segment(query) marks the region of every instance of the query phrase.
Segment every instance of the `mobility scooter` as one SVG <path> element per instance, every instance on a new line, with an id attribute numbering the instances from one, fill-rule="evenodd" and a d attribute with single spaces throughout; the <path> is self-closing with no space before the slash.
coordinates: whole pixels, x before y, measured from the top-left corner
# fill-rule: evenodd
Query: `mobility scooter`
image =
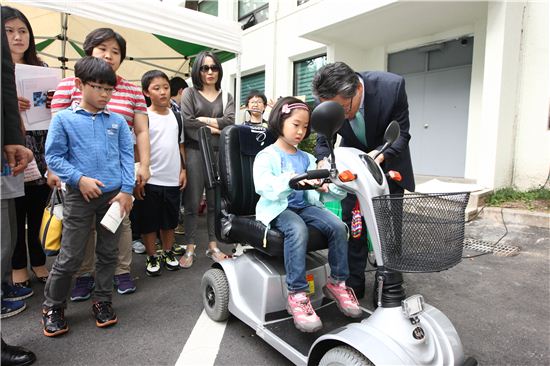
<path id="1" fill-rule="evenodd" d="M 203 276 L 201 286 L 204 307 L 210 318 L 216 321 L 225 321 L 230 313 L 255 330 L 256 334 L 295 364 L 300 365 L 477 365 L 476 359 L 465 357 L 460 339 L 452 323 L 442 312 L 426 303 L 421 295 L 406 296 L 401 272 L 433 272 L 451 268 L 461 260 L 464 236 L 464 213 L 469 193 L 390 195 L 385 174 L 375 160 L 360 150 L 346 147 L 331 148 L 330 169 L 310 171 L 293 178 L 288 184 L 295 189 L 298 181 L 308 178 L 323 178 L 356 195 L 360 204 L 360 210 L 367 227 L 377 265 L 374 312 L 364 309 L 364 317 L 352 320 L 340 313 L 334 302 L 324 297 L 321 290 L 325 284 L 330 270 L 326 258 L 321 252 L 328 247 L 327 240 L 313 228 L 309 228 L 308 256 L 306 262 L 311 303 L 323 322 L 323 328 L 315 333 L 302 333 L 294 327 L 293 318 L 286 311 L 287 291 L 283 261 L 283 238 L 280 232 L 271 228 L 266 233 L 266 227 L 254 217 L 257 200 L 252 175 L 255 154 L 274 140 L 265 130 L 235 124 L 222 130 L 217 160 L 209 143 L 210 131 L 205 128 L 200 130 L 200 142 L 208 189 L 214 189 L 216 194 L 216 237 L 222 242 L 236 244 L 233 257 L 213 265 Z M 314 130 L 326 136 L 329 142 L 345 121 L 343 108 L 336 102 L 323 102 L 312 112 L 311 121 Z M 393 121 L 386 130 L 384 152 L 398 137 L 400 133 L 398 122 Z"/>

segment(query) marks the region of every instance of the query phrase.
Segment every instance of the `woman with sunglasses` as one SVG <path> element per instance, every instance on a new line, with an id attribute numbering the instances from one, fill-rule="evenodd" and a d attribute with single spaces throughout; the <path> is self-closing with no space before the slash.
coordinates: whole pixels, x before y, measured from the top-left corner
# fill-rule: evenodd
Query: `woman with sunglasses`
<path id="1" fill-rule="evenodd" d="M 180 267 L 185 268 L 192 267 L 196 245 L 196 236 L 197 218 L 200 202 L 205 186 L 205 178 L 203 171 L 198 141 L 198 130 L 205 125 L 212 131 L 212 144 L 215 154 L 217 154 L 220 133 L 223 128 L 235 122 L 235 112 L 233 96 L 221 90 L 221 82 L 223 75 L 222 67 L 218 58 L 213 52 L 203 51 L 197 55 L 192 68 L 192 77 L 193 87 L 186 89 L 183 94 L 181 108 L 182 118 L 184 122 L 186 162 L 187 162 L 188 180 L 184 193 L 185 211 L 184 217 L 186 252 L 180 260 Z M 214 227 L 215 223 L 214 202 L 214 194 L 212 190 L 206 190 L 207 205 L 208 248 L 205 255 L 217 262 L 228 257 L 217 247 Z"/>
<path id="2" fill-rule="evenodd" d="M 25 145 L 32 150 L 36 164 L 30 165 L 25 171 L 25 195 L 15 199 L 17 218 L 17 240 L 12 259 L 12 276 L 14 285 L 21 287 L 30 287 L 30 276 L 27 269 L 27 248 L 32 270 L 39 282 L 45 283 L 48 276 L 48 270 L 46 266 L 46 258 L 39 239 L 39 232 L 43 211 L 47 203 L 50 190 L 44 177 L 47 167 L 45 160 L 45 142 L 48 130 L 30 130 L 25 132 Z M 25 15 L 17 9 L 2 5 L 2 18 L 13 63 L 37 66 L 47 66 L 37 55 L 33 31 L 29 22 Z M 23 112 L 30 109 L 32 103 L 26 98 L 18 96 L 19 111 Z"/>

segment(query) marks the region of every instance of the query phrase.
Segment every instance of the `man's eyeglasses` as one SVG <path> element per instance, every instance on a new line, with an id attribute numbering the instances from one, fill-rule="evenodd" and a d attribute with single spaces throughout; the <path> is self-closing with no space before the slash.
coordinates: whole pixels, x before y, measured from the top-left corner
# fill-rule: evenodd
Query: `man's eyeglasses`
<path id="1" fill-rule="evenodd" d="M 87 85 L 88 85 L 93 88 L 96 92 L 100 93 L 104 92 L 108 94 L 112 94 L 115 90 L 115 88 L 111 87 L 104 87 L 102 86 L 89 83 L 84 83 Z"/>
<path id="2" fill-rule="evenodd" d="M 220 71 L 220 67 L 219 66 L 214 64 L 215 65 L 204 65 L 200 66 L 199 70 L 202 72 L 207 73 L 210 71 L 214 72 L 218 72 Z"/>
<path id="3" fill-rule="evenodd" d="M 346 115 L 349 115 L 350 114 L 352 110 L 353 100 L 354 97 L 351 97 L 350 100 L 349 107 L 347 108 Z M 344 109 L 346 109 L 345 106 Z"/>

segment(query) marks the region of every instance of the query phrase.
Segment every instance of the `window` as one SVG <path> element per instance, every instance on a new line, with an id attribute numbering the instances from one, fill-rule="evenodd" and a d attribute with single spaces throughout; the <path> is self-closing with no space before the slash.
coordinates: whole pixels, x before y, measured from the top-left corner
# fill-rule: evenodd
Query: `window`
<path id="1" fill-rule="evenodd" d="M 265 87 L 265 72 L 261 72 L 241 77 L 241 86 L 240 101 L 241 105 L 244 105 L 246 97 L 251 90 L 257 90 L 264 93 Z"/>
<path id="2" fill-rule="evenodd" d="M 191 10 L 193 10 L 216 16 L 218 15 L 218 0 L 186 0 L 185 3 L 185 7 Z"/>
<path id="3" fill-rule="evenodd" d="M 269 0 L 238 0 L 238 20 L 242 25 L 243 30 L 268 19 L 269 15 Z"/>
<path id="4" fill-rule="evenodd" d="M 326 55 L 322 55 L 295 62 L 294 63 L 294 78 L 293 95 L 298 96 L 306 96 L 305 102 L 312 106 L 314 102 L 312 91 L 312 81 L 315 74 L 321 67 L 327 63 Z"/>
<path id="5" fill-rule="evenodd" d="M 218 3 L 217 1 L 209 0 L 203 0 L 205 1 L 200 1 L 198 5 L 198 11 L 201 12 L 215 16 L 218 16 Z"/>

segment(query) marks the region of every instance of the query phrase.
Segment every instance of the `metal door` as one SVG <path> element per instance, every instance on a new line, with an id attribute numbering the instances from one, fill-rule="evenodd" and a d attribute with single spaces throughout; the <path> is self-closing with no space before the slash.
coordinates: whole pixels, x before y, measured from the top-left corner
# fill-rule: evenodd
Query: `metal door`
<path id="1" fill-rule="evenodd" d="M 411 142 L 410 146 L 415 174 L 441 176 L 464 177 L 468 118 L 469 93 L 471 74 L 471 65 L 447 70 L 441 70 L 409 75 L 404 75 L 409 102 Z"/>

